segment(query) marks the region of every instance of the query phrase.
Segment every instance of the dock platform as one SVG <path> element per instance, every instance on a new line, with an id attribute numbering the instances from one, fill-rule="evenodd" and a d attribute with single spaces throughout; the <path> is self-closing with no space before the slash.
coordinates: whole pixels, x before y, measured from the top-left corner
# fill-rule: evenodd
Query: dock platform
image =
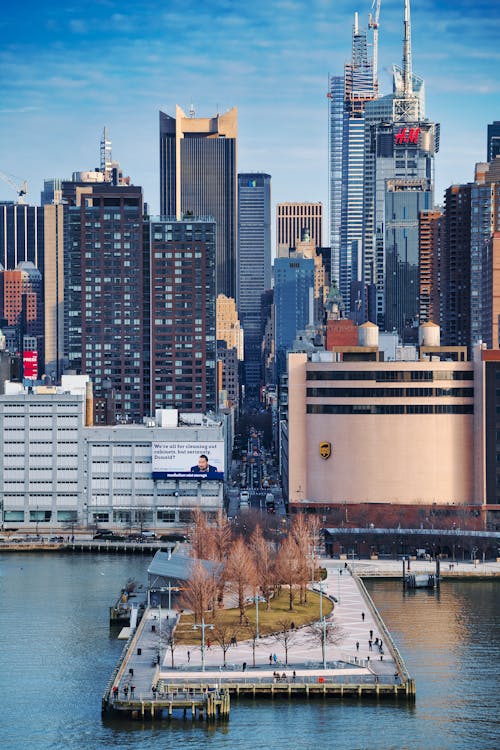
<path id="1" fill-rule="evenodd" d="M 214 644 L 206 646 L 202 661 L 201 644 L 169 648 L 168 632 L 177 623 L 177 612 L 148 607 L 135 633 L 129 640 L 103 697 L 103 711 L 141 718 L 167 718 L 179 709 L 189 715 L 210 718 L 227 718 L 229 714 L 229 696 L 270 698 L 305 699 L 320 697 L 415 701 L 416 687 L 393 640 L 360 578 L 341 562 L 324 560 L 320 563 L 327 569 L 327 577 L 322 586 L 322 594 L 334 600 L 333 622 L 344 634 L 342 641 L 335 645 L 328 644 L 324 659 L 320 645 L 312 641 L 306 627 L 298 629 L 285 663 L 283 649 L 272 635 L 259 638 L 253 647 L 252 641 L 239 642 L 227 652 L 225 665 L 221 648 Z"/>

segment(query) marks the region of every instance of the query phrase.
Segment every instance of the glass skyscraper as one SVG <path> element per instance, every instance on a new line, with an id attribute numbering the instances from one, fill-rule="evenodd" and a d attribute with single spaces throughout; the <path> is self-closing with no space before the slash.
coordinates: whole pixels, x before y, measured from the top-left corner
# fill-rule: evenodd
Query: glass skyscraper
<path id="1" fill-rule="evenodd" d="M 260 173 L 245 173 L 238 175 L 238 309 L 240 322 L 244 330 L 244 347 L 245 357 L 243 367 L 243 381 L 247 392 L 257 390 L 261 383 L 261 353 L 262 335 L 261 312 L 261 295 L 271 287 L 271 175 Z"/>
<path id="2" fill-rule="evenodd" d="M 356 13 L 353 27 L 351 61 L 344 66 L 344 77 L 331 76 L 329 93 L 330 105 L 330 231 L 332 280 L 337 281 L 346 309 L 350 311 L 351 283 L 362 279 L 363 199 L 364 162 L 365 143 L 364 138 L 365 106 L 378 97 L 378 86 L 373 61 L 368 58 L 367 31 L 359 27 Z"/>
<path id="3" fill-rule="evenodd" d="M 209 118 L 188 117 L 177 105 L 175 118 L 160 111 L 160 206 L 161 216 L 176 217 L 178 221 L 190 216 L 213 216 L 217 226 L 216 249 L 216 266 L 217 292 L 236 299 L 237 291 L 237 177 L 236 153 L 237 137 L 237 110 L 233 108 L 224 114 Z"/>

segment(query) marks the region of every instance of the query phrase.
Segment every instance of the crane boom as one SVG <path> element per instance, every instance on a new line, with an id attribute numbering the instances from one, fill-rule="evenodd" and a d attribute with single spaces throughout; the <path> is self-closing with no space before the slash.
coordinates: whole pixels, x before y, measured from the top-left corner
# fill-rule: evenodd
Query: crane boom
<path id="1" fill-rule="evenodd" d="M 25 179 L 22 184 L 18 184 L 13 180 L 6 174 L 0 171 L 0 177 L 6 182 L 17 192 L 18 198 L 18 203 L 23 204 L 24 202 L 24 197 L 27 193 L 27 183 Z"/>
<path id="2" fill-rule="evenodd" d="M 378 35 L 379 23 L 381 0 L 372 0 L 372 9 L 376 8 L 373 17 L 371 12 L 369 15 L 369 20 L 368 27 L 373 30 L 373 82 L 376 87 L 378 84 Z"/>

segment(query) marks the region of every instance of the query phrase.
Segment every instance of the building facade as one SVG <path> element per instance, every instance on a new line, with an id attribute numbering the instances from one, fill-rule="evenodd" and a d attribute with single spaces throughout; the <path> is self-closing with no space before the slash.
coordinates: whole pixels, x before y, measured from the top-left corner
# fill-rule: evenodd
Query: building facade
<path id="1" fill-rule="evenodd" d="M 291 353 L 289 357 L 288 382 L 288 415 L 284 445 L 287 455 L 282 458 L 287 467 L 289 503 L 291 507 L 361 503 L 385 503 L 405 505 L 481 505 L 486 498 L 482 488 L 484 473 L 481 463 L 484 416 L 479 408 L 482 401 L 480 388 L 474 388 L 481 371 L 480 363 L 449 360 L 450 351 L 439 352 L 439 345 L 427 350 L 426 359 L 398 362 L 339 360 L 339 356 L 332 353 L 311 354 Z"/>
<path id="2" fill-rule="evenodd" d="M 290 249 L 295 247 L 301 239 L 303 231 L 307 230 L 316 247 L 322 247 L 322 230 L 323 208 L 322 203 L 301 202 L 288 202 L 276 204 L 276 253 L 278 257 L 287 257 Z"/>
<path id="3" fill-rule="evenodd" d="M 271 287 L 271 176 L 263 173 L 245 173 L 238 175 L 238 308 L 240 319 L 244 332 L 245 358 L 243 368 L 243 382 L 246 392 L 257 392 L 261 384 L 261 347 L 262 343 L 260 298 L 263 293 Z"/>
<path id="4" fill-rule="evenodd" d="M 32 262 L 38 270 L 43 270 L 44 257 L 43 253 L 44 247 L 44 233 L 43 208 L 20 203 L 0 202 L 0 264 L 6 270 L 14 270 L 20 262 Z"/>
<path id="5" fill-rule="evenodd" d="M 216 378 L 216 228 L 213 219 L 193 217 L 184 221 L 165 218 L 152 219 L 150 227 L 151 283 L 151 415 L 158 409 L 175 408 L 185 412 L 204 412 L 217 409 Z"/>
<path id="6" fill-rule="evenodd" d="M 210 216 L 214 218 L 217 226 L 216 250 L 216 291 L 236 299 L 237 295 L 237 110 L 233 108 L 224 114 L 209 118 L 188 117 L 178 105 L 174 117 L 160 111 L 160 210 L 163 217 L 176 217 L 179 221 L 185 216 Z"/>
<path id="7" fill-rule="evenodd" d="M 363 200 L 364 159 L 365 145 L 364 133 L 365 121 L 364 114 L 366 103 L 378 98 L 378 82 L 373 60 L 368 58 L 367 31 L 359 27 L 356 13 L 352 34 L 351 61 L 344 66 L 344 77 L 331 76 L 329 94 L 330 102 L 330 239 L 332 251 L 332 273 L 342 295 L 346 309 L 350 311 L 351 283 L 362 279 Z"/>
<path id="8" fill-rule="evenodd" d="M 275 258 L 274 267 L 274 308 L 275 320 L 274 327 L 277 370 L 277 379 L 286 372 L 286 362 L 287 352 L 291 349 L 298 332 L 304 330 L 308 324 L 314 324 L 314 315 L 315 265 L 313 259 L 300 257 L 294 258 L 282 258 Z"/>
<path id="9" fill-rule="evenodd" d="M 50 530 L 80 529 L 91 533 L 101 523 L 118 530 L 127 531 L 151 525 L 159 529 L 188 524 L 195 507 L 214 515 L 223 505 L 223 477 L 225 465 L 225 429 L 222 423 L 199 415 L 174 416 L 166 421 L 161 413 L 146 425 L 123 425 L 112 427 L 93 427 L 88 424 L 89 411 L 84 378 L 63 376 L 62 388 L 35 388 L 31 394 L 21 390 L 0 396 L 0 504 L 1 522 L 4 529 L 30 529 L 42 534 Z M 219 449 L 218 479 L 210 479 L 193 474 L 184 478 L 161 476 L 163 455 L 174 452 L 181 466 L 183 454 L 187 451 L 195 458 L 215 446 Z"/>
<path id="10" fill-rule="evenodd" d="M 110 381 L 115 391 L 117 420 L 125 422 L 140 421 L 149 411 L 149 245 L 144 241 L 142 188 L 133 186 L 116 186 L 101 182 L 63 182 L 64 209 L 64 266 L 65 352 L 69 369 L 81 374 L 88 374 L 95 385 L 96 394 L 101 395 L 105 383 Z"/>

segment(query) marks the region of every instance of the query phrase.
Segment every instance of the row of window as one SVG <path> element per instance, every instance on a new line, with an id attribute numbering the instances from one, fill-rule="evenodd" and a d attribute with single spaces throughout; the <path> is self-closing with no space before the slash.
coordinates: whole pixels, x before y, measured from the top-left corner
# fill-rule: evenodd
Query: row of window
<path id="1" fill-rule="evenodd" d="M 339 380 L 372 380 L 378 382 L 402 382 L 423 381 L 446 380 L 473 380 L 474 376 L 472 370 L 458 370 L 444 371 L 418 370 L 414 371 L 396 370 L 378 371 L 336 370 L 332 371 L 320 370 L 315 370 L 306 372 L 306 379 L 310 381 Z"/>
<path id="2" fill-rule="evenodd" d="M 308 404 L 306 410 L 307 414 L 373 414 L 377 415 L 396 414 L 412 415 L 417 414 L 473 414 L 474 410 L 472 404 L 468 405 L 379 405 L 338 405 L 328 404 L 314 405 Z"/>
<path id="3" fill-rule="evenodd" d="M 339 398 L 343 397 L 364 398 L 398 398 L 421 397 L 446 397 L 473 398 L 474 393 L 472 388 L 414 388 L 410 387 L 406 388 L 362 388 L 320 388 L 307 388 L 307 397 L 330 397 Z"/>

